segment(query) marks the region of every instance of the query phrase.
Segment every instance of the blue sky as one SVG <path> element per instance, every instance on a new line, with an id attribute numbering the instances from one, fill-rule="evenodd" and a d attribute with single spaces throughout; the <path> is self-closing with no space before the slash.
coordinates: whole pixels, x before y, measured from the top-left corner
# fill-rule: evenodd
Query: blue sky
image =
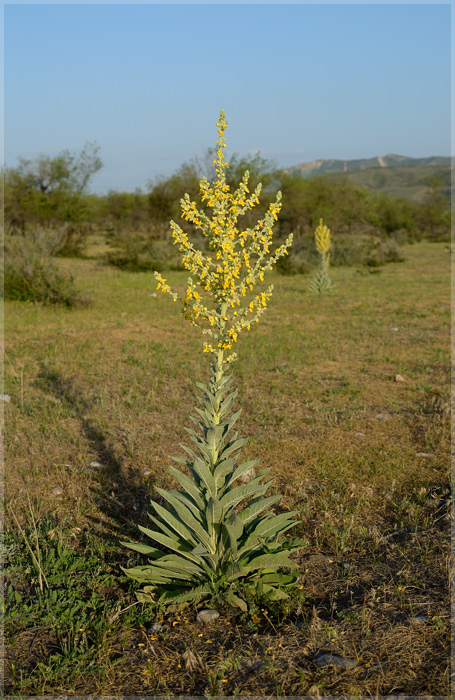
<path id="1" fill-rule="evenodd" d="M 54 156 L 63 149 L 79 152 L 86 141 L 97 141 L 105 167 L 93 180 L 92 191 L 102 192 L 111 189 L 131 191 L 160 174 L 169 175 L 182 163 L 215 144 L 218 113 L 224 107 L 228 121 L 228 152 L 251 153 L 258 151 L 281 167 L 322 158 L 352 159 L 392 153 L 416 157 L 450 154 L 450 115 L 451 9 L 449 4 L 180 4 L 10 4 L 5 6 L 5 165 L 15 166 L 18 157 L 33 158 L 42 153 Z"/>

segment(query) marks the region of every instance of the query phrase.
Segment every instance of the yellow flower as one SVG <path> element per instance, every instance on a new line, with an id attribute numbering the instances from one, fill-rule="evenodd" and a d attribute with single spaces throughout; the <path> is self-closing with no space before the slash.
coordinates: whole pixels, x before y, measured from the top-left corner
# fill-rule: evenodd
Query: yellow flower
<path id="1" fill-rule="evenodd" d="M 315 240 L 317 248 L 320 254 L 327 253 L 331 246 L 331 242 L 330 231 L 327 226 L 323 225 L 323 219 L 321 218 L 318 226 L 315 231 Z"/>
<path id="2" fill-rule="evenodd" d="M 292 242 L 292 236 L 270 256 L 269 252 L 272 242 L 272 227 L 281 207 L 281 193 L 277 194 L 276 201 L 270 204 L 264 218 L 259 221 L 253 229 L 240 230 L 235 226 L 240 216 L 259 203 L 260 184 L 251 195 L 248 186 L 249 172 L 245 173 L 236 191 L 232 191 L 226 180 L 227 162 L 224 155 L 226 144 L 224 133 L 228 126 L 223 110 L 217 123 L 218 137 L 213 164 L 216 176 L 212 185 L 205 177 L 199 180 L 200 201 L 206 202 L 206 209 L 198 209 L 198 205 L 186 193 L 181 200 L 181 217 L 195 226 L 207 240 L 207 248 L 210 252 L 210 256 L 196 250 L 185 232 L 175 222 L 171 222 L 172 238 L 183 254 L 182 264 L 195 278 L 189 278 L 186 294 L 179 298 L 159 274 L 155 273 L 159 289 L 170 294 L 174 300 L 181 299 L 183 316 L 213 338 L 215 342 L 203 344 L 203 351 L 217 354 L 223 364 L 233 361 L 236 357 L 235 352 L 223 360 L 223 350 L 230 350 L 243 329 L 250 329 L 250 323 L 257 322 L 272 295 L 272 287 L 256 296 L 254 301 L 242 306 L 242 298 L 260 282 L 264 282 L 264 273 L 272 269 L 277 260 L 286 253 Z M 200 290 L 213 298 L 212 309 L 203 306 Z M 250 319 L 240 322 L 238 315 L 252 314 Z M 207 206 L 214 210 L 211 218 L 207 212 Z M 231 311 L 237 307 L 241 307 L 240 311 Z"/>

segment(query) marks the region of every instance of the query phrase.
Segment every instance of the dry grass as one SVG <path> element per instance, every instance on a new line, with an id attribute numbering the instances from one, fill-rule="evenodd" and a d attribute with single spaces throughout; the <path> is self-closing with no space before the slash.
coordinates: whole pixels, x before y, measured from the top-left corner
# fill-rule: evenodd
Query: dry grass
<path id="1" fill-rule="evenodd" d="M 260 608 L 242 620 L 226 610 L 221 611 L 223 622 L 200 629 L 193 610 L 179 620 L 172 617 L 165 632 L 150 636 L 139 623 L 152 614 L 139 606 L 89 634 L 83 658 L 54 623 L 7 618 L 6 689 L 11 693 L 279 695 L 449 695 L 449 491 L 450 259 L 444 245 L 423 243 L 406 249 L 406 263 L 386 266 L 378 275 L 345 267 L 333 271 L 335 291 L 319 300 L 306 293 L 307 277 L 274 278 L 275 297 L 263 321 L 240 341 L 236 377 L 242 414 L 239 430 L 250 438 L 244 458 L 261 457 L 261 465 L 271 467 L 284 508 L 299 508 L 302 517 L 301 532 L 309 542 L 301 557 L 301 584 L 288 610 L 270 612 L 270 623 Z M 44 573 L 55 532 L 62 544 L 85 557 L 98 546 L 97 582 L 111 568 L 108 588 L 97 596 L 107 618 L 134 602 L 134 594 L 117 569 L 129 556 L 116 545 L 116 538 L 135 536 L 135 523 L 144 522 L 154 483 L 170 487 L 170 455 L 178 454 L 195 400 L 195 382 L 208 376 L 198 332 L 182 323 L 177 305 L 163 296 L 155 296 L 152 275 L 120 272 L 100 266 L 93 260 L 64 262 L 95 301 L 91 307 L 71 310 L 7 303 L 5 391 L 12 398 L 5 406 L 7 433 L 6 509 L 7 535 L 18 549 L 6 570 L 7 587 L 20 593 L 24 603 L 33 601 L 38 585 L 11 510 L 23 528 L 31 524 L 27 493 L 42 536 Z M 313 660 L 322 649 L 356 660 L 355 670 L 318 669 Z M 185 274 L 171 273 L 168 278 L 183 289 Z M 28 529 L 29 542 L 36 547 L 33 530 Z M 422 623 L 409 622 L 418 615 L 427 616 Z M 51 494 L 55 487 L 62 487 L 62 496 Z M 104 467 L 90 470 L 92 460 Z"/>

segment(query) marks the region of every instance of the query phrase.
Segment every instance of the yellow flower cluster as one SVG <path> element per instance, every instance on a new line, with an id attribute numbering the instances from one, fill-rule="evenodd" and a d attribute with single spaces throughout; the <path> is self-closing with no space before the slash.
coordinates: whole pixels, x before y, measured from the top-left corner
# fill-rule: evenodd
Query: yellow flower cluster
<path id="1" fill-rule="evenodd" d="M 330 229 L 325 225 L 323 223 L 323 219 L 321 218 L 318 226 L 315 231 L 315 240 L 318 251 L 321 255 L 327 253 L 332 245 L 330 233 Z"/>
<path id="2" fill-rule="evenodd" d="M 270 204 L 265 216 L 254 227 L 241 231 L 237 227 L 237 219 L 258 204 L 262 185 L 257 186 L 252 194 L 248 188 L 249 172 L 245 173 L 237 189 L 233 193 L 226 181 L 226 170 L 229 166 L 224 157 L 226 121 L 223 110 L 217 123 L 218 133 L 216 156 L 214 163 L 216 178 L 212 184 L 205 177 L 199 182 L 201 201 L 205 203 L 206 210 L 200 209 L 186 193 L 181 201 L 182 218 L 190 222 L 207 238 L 210 254 L 206 256 L 194 248 L 187 235 L 173 220 L 170 224 L 174 244 L 178 245 L 181 252 L 183 265 L 194 276 L 188 278 L 188 286 L 185 297 L 181 299 L 183 306 L 183 315 L 214 339 L 214 343 L 204 343 L 204 352 L 221 353 L 232 348 L 242 330 L 250 329 L 251 323 L 258 321 L 272 295 L 273 286 L 257 294 L 249 303 L 242 304 L 242 298 L 250 295 L 256 285 L 264 280 L 264 276 L 292 244 L 292 235 L 272 253 L 272 229 L 281 207 L 281 193 L 277 194 L 276 201 Z M 159 273 L 155 272 L 159 288 L 177 300 L 177 294 L 173 293 Z M 229 362 L 236 358 L 235 352 L 223 361 Z M 208 299 L 208 306 L 204 306 L 204 298 Z M 207 210 L 212 210 L 210 217 Z"/>

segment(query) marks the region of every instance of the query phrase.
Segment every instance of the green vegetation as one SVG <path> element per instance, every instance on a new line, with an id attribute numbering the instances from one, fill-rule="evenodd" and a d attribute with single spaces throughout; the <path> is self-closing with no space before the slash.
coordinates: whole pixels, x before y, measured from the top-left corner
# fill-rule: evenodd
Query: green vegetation
<path id="1" fill-rule="evenodd" d="M 173 458 L 186 466 L 192 478 L 177 469 L 170 470 L 184 491 L 156 489 L 166 503 L 166 509 L 152 500 L 155 516 L 149 515 L 156 529 L 138 528 L 147 536 L 171 552 L 141 544 L 129 543 L 125 545 L 150 557 L 148 565 L 126 570 L 127 575 L 146 585 L 139 595 L 141 600 L 152 603 L 158 594 L 157 603 L 174 610 L 205 600 L 223 601 L 246 612 L 252 602 L 284 600 L 290 597 L 286 591 L 297 583 L 296 565 L 288 556 L 304 546 L 301 540 L 278 541 L 278 537 L 297 525 L 295 510 L 276 517 L 268 510 L 280 497 L 262 498 L 272 484 L 272 479 L 262 484 L 270 469 L 263 470 L 256 476 L 251 473 L 260 460 L 253 460 L 237 465 L 241 449 L 248 441 L 231 432 L 241 412 L 231 413 L 237 393 L 232 387 L 232 375 L 227 374 L 237 355 L 224 353 L 231 350 L 239 334 L 260 318 L 272 294 L 273 286 L 256 295 L 250 303 L 243 298 L 259 284 L 292 244 L 292 236 L 272 254 L 273 226 L 281 206 L 279 192 L 263 218 L 253 228 L 237 229 L 238 219 L 258 205 L 262 186 L 259 182 L 250 197 L 248 170 L 232 190 L 227 181 L 228 164 L 225 158 L 227 120 L 223 110 L 217 123 L 219 137 L 214 162 L 216 181 L 211 185 L 205 177 L 200 182 L 200 197 L 214 213 L 210 219 L 186 193 L 181 200 L 182 218 L 192 223 L 206 238 L 211 255 L 205 256 L 195 247 L 181 227 L 171 220 L 172 235 L 182 254 L 183 265 L 191 274 L 185 296 L 181 298 L 183 316 L 212 338 L 212 343 L 204 343 L 204 351 L 214 355 L 209 385 L 197 384 L 205 393 L 199 400 L 202 408 L 197 408 L 198 418 L 191 417 L 199 431 L 187 430 L 197 451 L 183 446 L 189 458 Z M 178 296 L 156 270 L 157 287 L 177 301 Z"/>
<path id="2" fill-rule="evenodd" d="M 332 286 L 332 281 L 329 274 L 330 250 L 332 245 L 330 231 L 323 223 L 322 217 L 315 232 L 315 239 L 316 247 L 320 255 L 320 261 L 319 266 L 315 275 L 311 281 L 308 289 L 314 293 L 321 294 L 329 290 Z"/>
<path id="3" fill-rule="evenodd" d="M 222 448 L 220 436 L 207 427 L 215 405 L 250 438 L 242 448 L 247 468 L 258 458 L 273 477 L 268 498 L 275 499 L 273 517 L 259 522 L 259 527 L 273 526 L 260 543 L 271 557 L 279 529 L 295 522 L 295 536 L 308 543 L 303 550 L 290 552 L 291 572 L 264 572 L 262 590 L 215 590 L 211 600 L 221 618 L 203 626 L 195 616 L 204 603 L 195 601 L 183 612 L 167 610 L 121 571 L 143 567 L 151 492 L 158 485 L 155 514 L 169 514 L 166 504 L 182 483 L 183 473 L 168 467 L 183 438 L 182 426 L 195 401 L 192 379 L 207 371 L 199 335 L 191 325 L 182 329 L 180 311 L 171 299 L 157 294 L 151 268 L 166 270 L 165 284 L 187 303 L 190 318 L 200 300 L 192 293 L 161 215 L 176 207 L 186 177 L 200 179 L 201 162 L 180 170 L 175 190 L 155 181 L 146 193 L 112 193 L 100 198 L 83 190 L 99 163 L 95 148 L 85 158 L 65 153 L 57 159 L 42 159 L 6 171 L 6 332 L 4 404 L 6 431 L 4 569 L 5 692 L 11 695 L 192 695 L 385 696 L 393 694 L 448 696 L 450 691 L 450 511 L 452 488 L 448 468 L 450 449 L 450 255 L 447 205 L 436 180 L 428 201 L 418 204 L 377 196 L 343 178 L 305 180 L 274 172 L 258 155 L 250 160 L 252 181 L 268 172 L 268 189 L 282 187 L 286 206 L 278 217 L 279 246 L 294 229 L 293 253 L 270 275 L 278 292 L 254 334 L 240 334 L 236 377 L 246 410 L 229 418 L 230 383 L 204 388 L 199 425 L 210 450 Z M 313 301 L 306 276 L 318 263 L 312 232 L 322 216 L 333 232 L 331 276 L 339 292 Z M 190 234 L 202 256 L 209 250 L 191 215 L 177 230 L 181 246 Z M 343 671 L 316 663 L 321 651 L 348 657 L 355 666 Z M 234 550 L 248 543 L 237 536 L 235 518 L 226 534 Z M 125 538 L 135 543 L 133 552 L 118 545 Z M 229 336 L 221 350 L 230 350 L 237 337 Z M 267 213 L 266 196 L 257 205 L 261 215 Z M 255 312 L 269 294 L 260 290 Z M 76 304 L 89 293 L 92 305 Z M 241 224 L 251 225 L 247 211 Z"/>
<path id="4" fill-rule="evenodd" d="M 451 194 L 451 184 L 453 172 L 453 166 L 430 165 L 412 166 L 374 168 L 330 175 L 331 178 L 340 178 L 349 180 L 359 187 L 363 187 L 374 193 L 383 194 L 393 200 L 401 200 L 424 204 L 431 195 L 435 182 L 443 195 L 445 200 L 445 207 L 450 202 Z"/>
<path id="5" fill-rule="evenodd" d="M 367 268 L 333 267 L 330 271 L 339 293 L 323 296 L 317 304 L 307 290 L 308 277 L 270 275 L 279 293 L 271 300 L 262 324 L 238 339 L 237 385 L 246 409 L 236 422 L 242 434 L 253 436 L 242 450 L 247 461 L 258 457 L 274 478 L 270 495 L 283 494 L 276 515 L 300 511 L 295 535 L 308 541 L 307 548 L 289 557 L 299 566 L 299 580 L 289 599 L 236 612 L 222 601 L 218 606 L 220 619 L 206 626 L 196 622 L 196 609 L 166 614 L 156 606 L 133 601 L 140 585 L 124 577 L 121 569 L 142 566 L 143 555 L 118 546 L 122 539 L 148 544 L 136 523 L 149 528 L 148 508 L 154 485 L 167 489 L 180 488 L 168 468 L 186 434 L 182 428 L 198 394 L 191 378 L 207 371 L 206 355 L 200 354 L 200 333 L 190 326 L 182 328 L 180 309 L 167 295 L 155 296 L 152 273 L 132 273 L 96 264 L 92 259 L 60 259 L 61 270 L 71 269 L 78 288 L 93 295 L 92 306 L 71 308 L 6 301 L 5 405 L 7 469 L 5 473 L 5 693 L 12 695 L 316 695 L 385 696 L 392 694 L 448 696 L 450 660 L 450 398 L 450 257 L 445 244 L 424 242 L 404 247 L 405 263 L 388 265 L 372 276 Z M 356 669 L 318 668 L 314 660 L 322 650 L 354 659 Z M 187 272 L 169 272 L 167 282 L 182 295 L 187 287 Z M 25 538 L 41 564 L 42 580 Z"/>
<path id="6" fill-rule="evenodd" d="M 53 232 L 38 230 L 35 234 L 10 236 L 6 237 L 4 249 L 5 253 L 4 278 L 4 295 L 5 299 L 27 302 L 39 302 L 45 304 L 58 304 L 70 307 L 76 304 L 84 304 L 88 302 L 88 298 L 80 293 L 76 286 L 72 275 L 68 272 L 62 272 L 57 263 L 51 254 L 58 242 Z"/>
<path id="7" fill-rule="evenodd" d="M 252 188 L 262 181 L 264 188 L 258 206 L 259 215 L 265 214 L 269 191 L 283 191 L 283 205 L 277 225 L 278 240 L 294 232 L 293 258 L 280 261 L 279 269 L 286 275 L 310 272 L 318 263 L 312 244 L 313 231 L 321 217 L 336 235 L 331 265 L 381 265 L 401 259 L 400 245 L 424 239 L 448 241 L 450 236 L 450 168 L 439 165 L 379 168 L 321 175 L 308 179 L 297 173 L 277 170 L 274 163 L 261 157 L 260 153 L 243 158 L 235 153 L 231 156 L 227 184 L 233 188 L 248 169 Z M 54 254 L 61 256 L 85 255 L 88 243 L 96 236 L 101 239 L 105 262 L 132 271 L 181 269 L 181 264 L 171 247 L 168 220 L 179 217 L 181 192 L 196 196 L 201 178 L 209 175 L 214 150 L 209 148 L 202 158 L 195 158 L 184 164 L 170 177 L 159 177 L 148 183 L 147 193 L 138 189 L 132 193 L 111 191 L 105 195 L 88 194 L 87 189 L 92 177 L 102 166 L 96 145 L 88 144 L 80 154 L 71 154 L 66 151 L 54 158 L 43 156 L 33 161 L 21 161 L 17 168 L 7 168 L 5 172 L 5 227 L 8 235 L 34 235 L 38 228 L 57 231 L 62 243 Z M 191 224 L 184 224 L 184 231 L 192 234 L 203 250 L 204 241 Z M 251 213 L 245 212 L 243 226 L 254 225 Z"/>

